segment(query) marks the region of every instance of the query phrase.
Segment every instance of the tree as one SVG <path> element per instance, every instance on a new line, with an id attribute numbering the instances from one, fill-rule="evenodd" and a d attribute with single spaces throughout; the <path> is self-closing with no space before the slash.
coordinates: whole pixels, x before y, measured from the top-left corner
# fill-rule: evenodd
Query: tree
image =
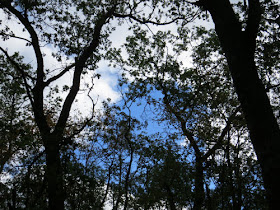
<path id="1" fill-rule="evenodd" d="M 28 116 L 21 117 L 22 113 L 20 109 L 21 105 L 28 110 L 28 106 L 24 107 L 25 99 L 24 91 L 22 82 L 15 72 L 12 66 L 7 61 L 4 56 L 0 56 L 0 66 L 1 70 L 0 74 L 1 90 L 0 96 L 1 110 L 0 116 L 1 130 L 0 129 L 1 137 L 1 152 L 0 171 L 1 174 L 7 161 L 16 153 L 31 142 L 25 143 L 20 142 L 22 136 L 27 137 L 27 133 L 24 132 L 25 128 L 26 130 L 28 129 L 23 127 L 28 125 L 23 122 L 28 120 Z M 22 64 L 22 57 L 15 53 L 12 57 Z M 28 70 L 31 67 L 22 65 L 22 67 Z"/>
<path id="2" fill-rule="evenodd" d="M 168 121 L 180 134 L 188 143 L 193 151 L 195 157 L 194 170 L 194 209 L 201 209 L 205 204 L 204 175 L 207 168 L 205 165 L 210 156 L 215 156 L 216 150 L 220 148 L 224 141 L 227 131 L 231 129 L 231 125 L 237 114 L 239 112 L 238 105 L 229 76 L 225 70 L 226 67 L 224 57 L 219 54 L 219 48 L 216 44 L 218 40 L 213 31 L 208 32 L 205 28 L 198 28 L 194 30 L 194 37 L 191 37 L 192 42 L 199 42 L 198 46 L 193 47 L 194 49 L 192 53 L 193 63 L 193 67 L 187 68 L 177 61 L 176 54 L 180 54 L 186 47 L 179 44 L 182 38 L 174 36 L 170 31 L 166 32 L 160 31 L 150 37 L 146 36 L 146 31 L 137 29 L 133 36 L 128 37 L 126 47 L 129 57 L 127 61 L 128 65 L 134 67 L 129 69 L 130 73 L 136 79 L 131 85 L 132 95 L 137 95 L 137 92 L 144 93 L 143 97 L 146 97 L 150 104 L 154 104 L 153 110 L 159 109 L 155 113 L 160 121 Z M 161 95 L 160 99 L 149 95 L 150 89 L 156 89 Z M 169 49 L 168 44 L 173 43 L 173 48 Z M 215 56 L 215 63 L 211 61 Z M 157 49 L 152 51 L 153 48 Z"/>
<path id="3" fill-rule="evenodd" d="M 245 127 L 237 130 L 234 129 L 227 133 L 225 144 L 217 151 L 217 155 L 214 160 L 210 160 L 207 164 L 211 165 L 206 173 L 207 178 L 209 182 L 215 183 L 215 188 L 207 189 L 208 209 L 240 209 L 244 208 L 251 209 L 267 209 L 268 207 L 265 195 L 265 191 L 263 185 L 263 180 L 261 176 L 260 167 L 254 154 L 252 154 L 253 148 L 249 140 L 247 128 Z"/>
<path id="4" fill-rule="evenodd" d="M 1 208 L 16 208 L 24 204 L 28 207 L 36 199 L 38 204 L 39 202 L 45 203 L 42 198 L 36 195 L 41 195 L 45 192 L 41 188 L 43 180 L 43 175 L 39 170 L 43 168 L 37 167 L 37 163 L 42 161 L 42 151 L 40 151 L 41 144 L 38 137 L 38 133 L 34 122 L 26 96 L 23 82 L 15 70 L 15 67 L 9 62 L 5 56 L 1 55 L 0 58 L 0 90 L 0 101 L 1 105 L 0 118 L 1 127 L 0 134 L 0 164 L 0 173 L 1 179 L 7 180 L 2 183 L 0 188 L 1 194 Z M 17 53 L 11 56 L 22 68 L 29 72 L 30 66 L 23 63 L 23 58 Z M 30 184 L 30 179 L 36 180 Z M 31 174 L 33 175 L 31 179 Z"/>
<path id="5" fill-rule="evenodd" d="M 219 40 L 228 62 L 229 70 L 233 79 L 234 84 L 249 129 L 252 142 L 262 169 L 264 181 L 271 210 L 276 206 L 278 198 L 277 193 L 280 186 L 280 181 L 277 175 L 280 170 L 280 154 L 278 150 L 280 147 L 280 130 L 278 124 L 268 97 L 266 93 L 266 89 L 258 75 L 258 70 L 255 61 L 256 44 L 259 30 L 259 26 L 262 19 L 262 14 L 266 5 L 274 5 L 275 11 L 279 10 L 278 5 L 274 2 L 265 1 L 261 3 L 257 0 L 249 0 L 246 10 L 246 19 L 244 27 L 234 11 L 230 1 L 225 1 L 213 0 L 209 1 L 205 0 L 200 0 L 195 3 L 200 6 L 205 10 L 209 11 L 212 17 Z M 271 17 L 274 21 L 278 20 Z"/>
<path id="6" fill-rule="evenodd" d="M 192 168 L 191 163 L 186 161 L 188 154 L 187 152 L 183 152 L 182 146 L 178 145 L 176 142 L 177 135 L 166 134 L 162 136 L 156 133 L 153 138 L 150 136 L 150 144 L 146 147 L 141 148 L 142 161 L 138 161 L 139 171 L 136 177 L 137 183 L 134 187 L 133 195 L 135 198 L 134 208 L 141 207 L 145 209 L 153 209 L 162 207 L 168 209 L 180 209 L 186 207 L 188 208 L 192 202 L 192 195 L 191 191 L 192 179 Z"/>
<path id="7" fill-rule="evenodd" d="M 77 129 L 73 129 L 69 136 L 65 131 L 70 111 L 73 103 L 79 90 L 82 77 L 90 70 L 96 69 L 98 61 L 105 55 L 110 45 L 108 38 L 114 28 L 110 23 L 115 17 L 120 19 L 126 18 L 136 21 L 142 24 L 150 23 L 155 24 L 165 24 L 175 21 L 170 18 L 166 23 L 159 23 L 163 11 L 152 9 L 148 14 L 142 13 L 140 8 L 149 4 L 150 8 L 157 8 L 157 5 L 162 3 L 151 3 L 148 1 L 136 1 L 130 2 L 110 0 L 106 1 L 37 1 L 15 0 L 4 0 L 0 2 L 0 9 L 7 15 L 8 19 L 12 18 L 19 22 L 28 35 L 28 38 L 22 37 L 15 33 L 10 28 L 5 26 L 0 35 L 3 40 L 12 39 L 19 39 L 25 42 L 27 46 L 31 46 L 35 54 L 36 64 L 30 74 L 15 61 L 8 51 L 1 47 L 1 51 L 15 68 L 23 81 L 26 93 L 29 99 L 36 124 L 37 124 L 46 153 L 46 174 L 48 186 L 49 209 L 64 209 L 65 193 L 63 187 L 63 176 L 60 153 L 61 145 L 66 144 L 71 146 L 72 138 L 84 128 L 89 120 L 85 120 L 84 125 Z M 73 76 L 72 85 L 65 87 L 67 95 L 61 104 L 61 109 L 53 116 L 57 117 L 53 120 L 49 120 L 45 108 L 45 90 L 62 78 L 67 72 L 71 72 Z M 44 59 L 43 46 L 47 44 L 59 48 L 52 53 L 60 64 L 58 73 L 46 68 L 46 64 Z M 66 65 L 61 65 L 63 59 L 69 60 Z M 177 11 L 180 9 L 178 5 L 174 10 Z M 54 100 L 61 101 L 56 96 Z M 163 5 L 170 5 L 168 2 Z M 159 15 L 154 16 L 155 12 Z"/>
<path id="8" fill-rule="evenodd" d="M 164 32 L 160 31 L 156 34 L 152 35 L 148 37 L 147 32 L 136 29 L 137 33 L 128 39 L 127 50 L 130 56 L 128 62 L 128 66 L 134 66 L 136 69 L 127 68 L 131 75 L 137 78 L 133 90 L 140 89 L 143 94 L 149 91 L 149 87 L 143 85 L 148 84 L 153 84 L 156 88 L 162 92 L 164 105 L 167 107 L 169 114 L 173 113 L 180 123 L 185 122 L 184 117 L 192 108 L 187 105 L 196 98 L 189 96 L 192 89 L 196 87 L 194 83 L 189 83 L 182 79 L 194 74 L 186 69 L 180 68 L 181 63 L 174 61 L 179 51 L 173 48 L 177 45 L 182 45 L 181 43 L 177 44 L 176 40 L 178 39 L 183 42 L 184 50 L 188 48 L 187 38 L 183 39 L 180 37 L 173 36 L 170 32 Z M 213 101 L 216 91 L 210 87 L 215 86 L 225 89 L 226 85 L 217 86 L 217 82 L 220 78 L 211 80 L 212 75 L 216 74 L 215 69 L 219 72 L 227 70 L 227 64 L 223 62 L 222 69 L 218 69 L 221 63 L 219 59 L 219 54 L 221 54 L 222 60 L 224 59 L 221 49 L 217 49 L 219 40 L 213 36 L 204 41 L 195 57 L 195 62 L 205 68 L 203 71 L 206 75 L 207 68 L 211 69 L 205 80 L 198 81 L 203 75 L 203 73 L 192 80 L 198 82 L 198 86 L 203 86 L 208 87 L 194 95 L 206 93 L 199 103 L 199 106 L 207 102 L 208 99 L 213 100 L 207 104 L 205 114 L 211 115 L 212 112 L 207 113 L 207 110 L 225 103 L 227 107 L 231 100 L 227 99 L 223 102 L 221 100 Z M 261 34 L 258 38 L 265 42 L 258 41 L 258 60 L 257 65 L 264 70 L 267 67 L 274 72 L 270 74 L 268 78 L 264 79 L 268 75 L 264 72 L 260 72 L 263 80 L 267 87 L 262 89 L 267 91 L 271 88 L 277 88 L 279 84 L 275 83 L 270 84 L 271 81 L 275 82 L 276 78 L 273 74 L 277 74 L 278 61 L 275 58 L 275 50 L 273 46 L 278 43 L 278 35 L 273 25 L 269 27 L 262 25 L 263 29 L 270 32 L 268 36 Z M 266 53 L 271 55 L 271 61 L 264 65 L 265 60 L 259 57 L 264 52 L 264 47 L 270 49 Z M 182 126 L 182 131 L 186 127 L 193 130 L 192 126 L 196 120 L 192 120 L 190 124 Z M 271 14 L 274 15 L 277 6 L 276 4 L 274 10 L 266 13 L 267 15 Z M 153 99 L 148 102 L 150 103 L 154 102 L 159 103 L 157 99 Z M 273 106 L 269 105 L 271 111 L 276 107 L 274 103 Z M 207 96 L 207 89 L 215 92 L 208 93 L 211 96 Z M 201 28 L 197 34 L 205 33 Z M 273 97 L 280 99 L 278 95 L 274 95 Z M 164 40 L 173 40 L 168 43 Z M 277 19 L 271 18 L 271 22 Z M 172 51 L 176 52 L 172 55 L 170 55 Z M 239 56 L 247 52 L 243 51 Z M 225 80 L 231 80 L 228 76 Z M 249 85 L 244 81 L 243 85 Z M 201 113 L 196 116 L 200 116 L 205 113 Z M 244 43 L 240 48 L 246 46 Z M 204 107 L 197 110 L 202 111 Z M 204 124 L 201 129 L 206 128 Z M 218 95 L 218 99 L 223 98 Z M 216 4 L 215 9 L 219 8 Z M 212 130 L 208 127 L 207 131 Z M 277 143 L 277 137 L 274 141 Z M 224 95 L 230 94 L 226 92 Z M 239 61 L 238 65 L 242 64 Z M 211 103 L 216 104 L 211 106 Z M 258 116 L 255 113 L 254 117 Z M 191 139 L 192 137 L 186 134 Z M 269 173 L 271 175 L 276 173 Z M 247 71 L 243 70 L 243 73 Z M 274 117 L 276 123 L 276 118 Z M 209 125 L 212 120 L 210 120 Z"/>
<path id="9" fill-rule="evenodd" d="M 9 69 L 1 72 L 0 77 L 8 87 L 8 91 L 1 86 L 1 97 L 8 99 L 3 114 L 1 123 L 6 128 L 0 130 L 5 139 L 1 153 L 1 170 L 6 170 L 12 155 L 23 149 L 26 155 L 21 157 L 21 170 L 14 172 L 12 182 L 2 188 L 4 193 L 11 197 L 4 205 L 14 208 L 46 208 L 47 200 L 49 209 L 61 209 L 102 208 L 107 199 L 111 200 L 114 208 L 152 208 L 156 206 L 165 206 L 172 209 L 183 206 L 180 199 L 197 209 L 214 206 L 241 207 L 240 199 L 245 195 L 253 199 L 257 196 L 262 197 L 260 183 L 252 194 L 240 189 L 261 181 L 243 165 L 251 166 L 251 162 L 245 163 L 246 158 L 238 156 L 248 148 L 243 148 L 235 142 L 237 134 L 244 125 L 228 72 L 230 72 L 251 134 L 252 141 L 263 171 L 264 179 L 271 205 L 276 201 L 276 191 L 279 181 L 272 174 L 279 169 L 279 156 L 277 152 L 279 136 L 279 128 L 273 112 L 278 108 L 276 93 L 278 89 L 276 69 L 278 64 L 275 43 L 279 45 L 279 33 L 275 32 L 275 25 L 279 25 L 278 12 L 279 8 L 275 2 L 266 1 L 261 4 L 256 0 L 250 0 L 248 8 L 244 7 L 239 12 L 241 18 L 237 18 L 229 1 L 208 0 L 190 1 L 121 1 L 115 0 L 93 1 L 53 0 L 49 1 L 9 0 L 1 0 L 0 9 L 7 17 L 4 21 L 18 22 L 24 31 L 23 36 L 1 21 L 0 36 L 4 42 L 17 38 L 33 49 L 35 63 L 30 65 L 27 57 L 23 58 L 21 53 L 15 53 L 0 45 L 2 69 Z M 127 95 L 132 97 L 120 108 L 107 106 L 101 117 L 94 117 L 95 105 L 90 95 L 93 85 L 89 83 L 84 86 L 92 102 L 92 113 L 84 118 L 79 117 L 71 118 L 74 114 L 71 110 L 84 79 L 101 76 L 93 71 L 98 68 L 98 62 L 104 59 L 120 61 L 121 67 L 129 65 L 128 69 L 135 81 L 128 80 L 132 89 Z M 164 122 L 169 133 L 177 134 L 171 138 L 177 144 L 182 138 L 188 139 L 185 151 L 193 154 L 194 161 L 180 160 L 182 151 L 152 144 L 157 140 L 138 133 L 138 121 L 132 117 L 128 103 L 134 103 L 137 97 L 147 97 L 147 105 L 154 109 L 158 120 Z M 125 46 L 131 56 L 123 60 L 119 56 L 121 51 L 112 47 L 110 37 L 115 29 L 124 23 L 128 19 L 128 24 L 134 35 L 127 38 L 129 43 Z M 190 30 L 186 27 L 186 23 L 198 16 L 207 17 L 207 12 L 197 10 L 197 6 L 210 12 L 216 25 L 217 37 L 213 31 L 198 27 L 193 30 L 193 36 L 189 39 Z M 187 69 L 177 59 L 193 40 L 201 43 L 193 48 L 193 66 Z M 153 32 L 150 25 L 164 25 L 174 23 L 178 35 L 163 31 Z M 24 104 L 32 111 L 20 118 L 21 108 L 17 108 L 22 101 L 22 97 L 26 97 L 29 101 L 24 100 Z M 53 59 L 53 67 L 49 66 L 45 54 L 46 45 L 51 47 Z M 218 175 L 229 182 L 223 185 L 218 179 L 213 190 L 210 182 Z M 146 205 L 142 200 L 150 193 L 155 198 Z M 72 75 L 72 83 L 60 85 L 68 75 Z M 271 105 L 266 94 L 269 89 L 275 104 Z M 264 21 L 260 23 L 260 8 L 265 9 Z M 154 89 L 161 92 L 154 97 L 150 92 Z M 193 175 L 185 164 L 189 163 L 194 171 Z M 14 140 L 12 130 L 20 131 Z M 213 197 L 217 200 L 218 205 L 210 204 Z M 151 164 L 153 159 L 161 161 L 161 164 Z M 244 184 L 245 174 L 251 178 Z M 224 154 L 221 164 L 216 160 Z M 150 150 L 159 151 L 153 157 Z M 27 126 L 31 132 L 22 132 Z M 192 188 L 186 190 L 180 183 Z M 246 207 L 252 207 L 251 203 L 246 201 Z M 176 177 L 168 174 L 178 172 Z M 156 194 L 161 187 L 164 192 Z M 262 30 L 257 34 L 259 24 Z M 15 146 L 15 150 L 11 150 L 11 145 Z M 22 120 L 21 124 L 13 123 Z M 240 4 L 234 9 L 240 9 Z M 148 37 L 148 31 L 153 35 Z M 16 195 L 16 188 L 20 194 Z"/>

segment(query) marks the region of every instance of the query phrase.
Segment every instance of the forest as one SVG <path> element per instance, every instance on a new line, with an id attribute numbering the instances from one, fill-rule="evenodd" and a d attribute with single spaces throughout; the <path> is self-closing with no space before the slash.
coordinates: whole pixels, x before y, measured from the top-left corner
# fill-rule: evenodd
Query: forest
<path id="1" fill-rule="evenodd" d="M 148 210 L 160 209 L 175 210 L 275 209 L 279 208 L 280 170 L 280 16 L 280 2 L 275 0 L 67 0 L 0 0 L 0 209 L 7 210 L 25 209 L 76 210 L 127 210 L 131 209 Z"/>

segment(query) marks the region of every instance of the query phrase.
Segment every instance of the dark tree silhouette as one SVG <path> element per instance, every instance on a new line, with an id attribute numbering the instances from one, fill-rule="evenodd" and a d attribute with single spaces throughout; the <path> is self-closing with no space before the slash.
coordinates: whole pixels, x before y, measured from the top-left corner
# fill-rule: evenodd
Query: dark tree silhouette
<path id="1" fill-rule="evenodd" d="M 246 27 L 243 31 L 241 22 L 235 13 L 229 0 L 200 0 L 195 3 L 200 6 L 205 10 L 209 11 L 215 24 L 215 29 L 221 45 L 227 59 L 228 64 L 238 96 L 247 124 L 252 142 L 262 169 L 263 177 L 271 210 L 278 204 L 278 197 L 277 193 L 280 186 L 280 180 L 278 176 L 280 169 L 280 130 L 267 94 L 266 89 L 259 77 L 255 61 L 256 40 L 262 15 L 262 8 L 259 0 L 248 0 L 248 16 L 246 22 Z"/>

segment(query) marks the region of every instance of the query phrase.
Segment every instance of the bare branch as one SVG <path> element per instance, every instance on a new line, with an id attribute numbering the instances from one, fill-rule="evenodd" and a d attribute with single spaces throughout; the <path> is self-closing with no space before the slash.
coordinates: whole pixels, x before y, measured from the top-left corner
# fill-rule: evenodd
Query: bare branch
<path id="1" fill-rule="evenodd" d="M 179 120 L 181 124 L 181 128 L 183 132 L 183 134 L 187 137 L 190 142 L 191 145 L 195 151 L 195 155 L 201 157 L 201 152 L 198 146 L 199 145 L 197 145 L 192 133 L 186 128 L 186 122 L 180 120 L 184 120 L 182 118 L 181 119 L 177 119 Z M 176 115 L 176 117 L 178 116 L 180 115 Z"/>
<path id="2" fill-rule="evenodd" d="M 178 20 L 183 20 L 186 18 L 184 17 L 178 17 L 166 22 L 158 22 L 147 19 L 140 19 L 136 17 L 131 14 L 121 14 L 115 13 L 113 14 L 115 17 L 124 18 L 129 18 L 136 21 L 137 22 L 143 24 L 147 24 L 162 25 L 166 25 L 176 22 Z"/>
<path id="3" fill-rule="evenodd" d="M 6 36 L 18 39 L 23 40 L 31 44 L 33 43 L 29 40 L 25 38 L 17 36 L 13 34 L 9 34 L 2 32 L 0 32 L 1 37 L 2 36 Z"/>
<path id="4" fill-rule="evenodd" d="M 61 145 L 66 145 L 71 144 L 73 143 L 72 139 L 77 135 L 81 133 L 85 128 L 90 123 L 94 117 L 94 114 L 91 114 L 93 115 L 89 118 L 85 120 L 86 121 L 82 123 L 84 124 L 78 129 L 74 130 L 72 134 L 69 136 L 63 139 L 63 142 L 62 140 Z"/>
<path id="5" fill-rule="evenodd" d="M 112 161 L 110 167 L 109 165 L 108 174 L 108 181 L 107 181 L 105 193 L 104 193 L 102 201 L 100 205 L 102 208 L 106 200 L 107 196 L 109 192 L 110 183 L 111 179 L 112 169 L 114 162 L 115 161 Z"/>
<path id="6" fill-rule="evenodd" d="M 45 154 L 45 150 L 42 151 L 38 154 L 37 154 L 30 164 L 28 166 L 28 172 L 31 168 L 39 159 L 40 158 Z"/>
<path id="7" fill-rule="evenodd" d="M 75 63 L 72 64 L 68 66 L 62 71 L 58 74 L 50 78 L 45 82 L 44 83 L 45 88 L 47 86 L 52 82 L 60 78 L 61 77 L 67 72 L 72 69 L 75 65 Z"/>

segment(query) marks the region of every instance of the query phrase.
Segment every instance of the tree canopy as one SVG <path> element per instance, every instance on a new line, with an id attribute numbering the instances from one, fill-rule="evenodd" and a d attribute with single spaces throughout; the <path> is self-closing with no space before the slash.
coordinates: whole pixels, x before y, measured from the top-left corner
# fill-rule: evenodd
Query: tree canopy
<path id="1" fill-rule="evenodd" d="M 0 175 L 1 209 L 205 209 L 273 209 L 277 206 L 280 183 L 277 175 L 280 171 L 279 88 L 279 2 L 263 0 L 234 1 L 224 0 L 170 1 L 160 0 L 132 1 L 110 0 L 95 1 L 81 0 L 1 0 L 0 5 L 0 107 Z M 105 91 L 95 86 L 96 82 L 104 77 L 106 69 L 112 69 L 119 82 L 112 87 L 119 95 L 119 101 L 105 100 L 101 102 L 93 91 L 98 91 L 100 95 L 106 95 Z M 87 98 L 87 109 L 79 100 L 79 94 Z"/>

